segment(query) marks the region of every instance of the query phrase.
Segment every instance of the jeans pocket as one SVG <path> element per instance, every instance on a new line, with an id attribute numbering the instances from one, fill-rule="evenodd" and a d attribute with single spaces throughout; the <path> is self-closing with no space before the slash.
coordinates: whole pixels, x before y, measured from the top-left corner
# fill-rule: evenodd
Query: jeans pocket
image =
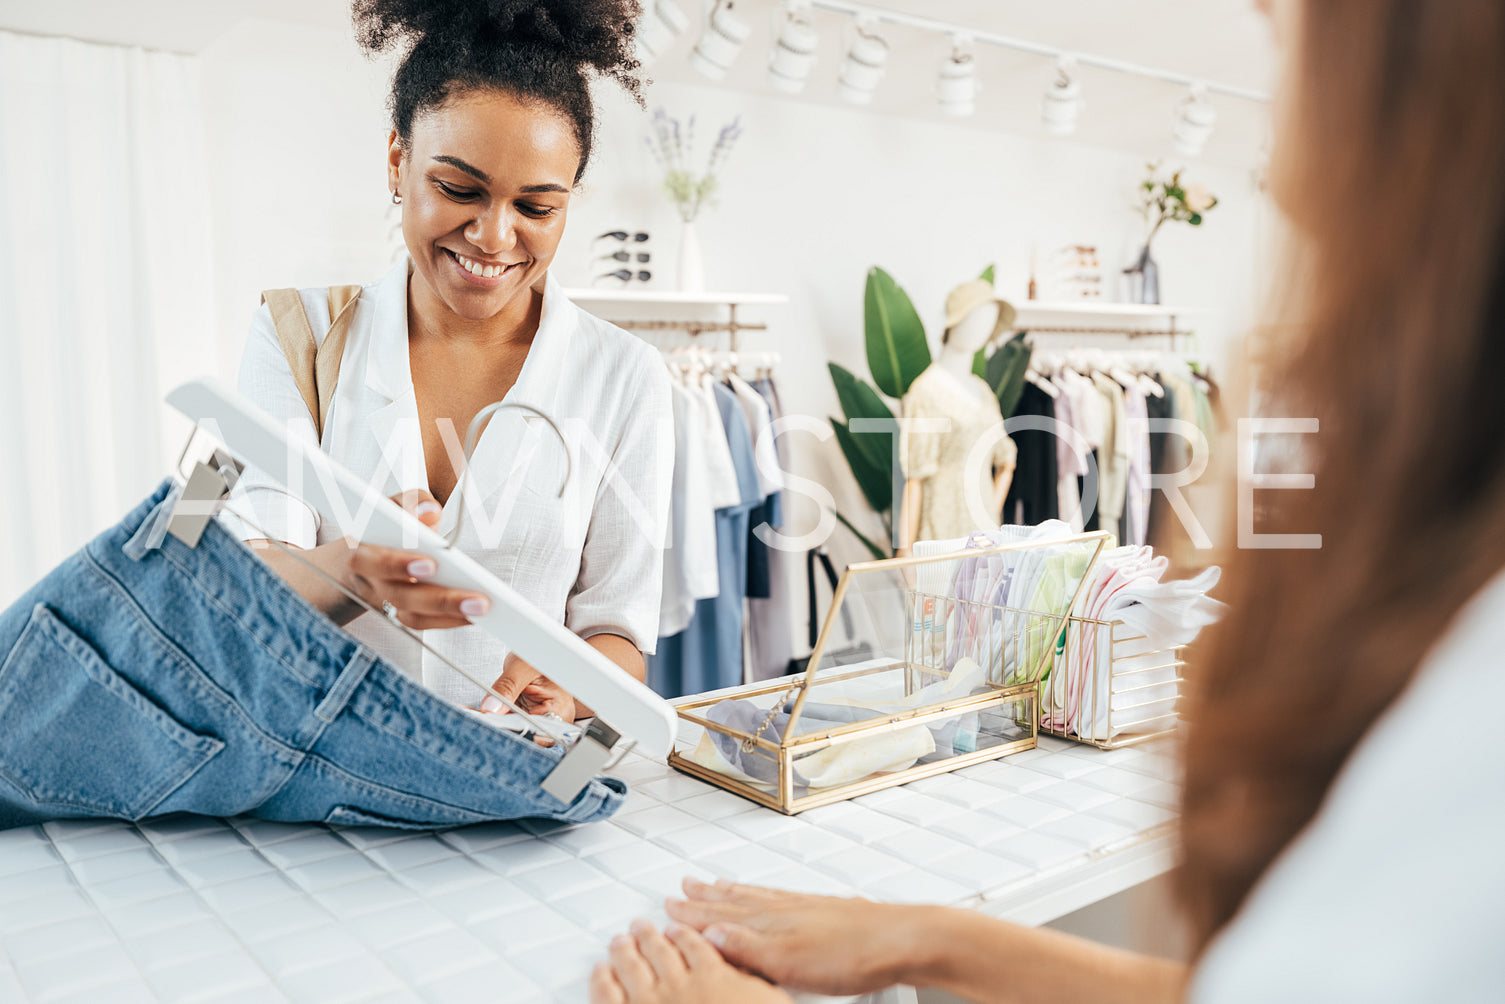
<path id="1" fill-rule="evenodd" d="M 142 818 L 186 781 L 225 746 L 222 740 L 190 731 L 108 665 L 96 649 L 65 624 L 49 607 L 38 603 L 17 642 L 0 665 L 0 774 L 41 808 L 132 819 Z"/>

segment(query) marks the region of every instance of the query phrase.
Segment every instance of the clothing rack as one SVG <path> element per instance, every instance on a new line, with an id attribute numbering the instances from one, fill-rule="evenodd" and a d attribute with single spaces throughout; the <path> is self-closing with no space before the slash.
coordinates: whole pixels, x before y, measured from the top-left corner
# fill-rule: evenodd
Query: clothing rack
<path id="1" fill-rule="evenodd" d="M 782 305 L 789 299 L 781 294 L 744 293 L 665 293 L 646 291 L 606 291 L 598 289 L 566 289 L 568 297 L 583 308 L 625 329 L 639 332 L 656 331 L 677 331 L 696 339 L 703 334 L 726 333 L 728 350 L 736 351 L 740 332 L 767 330 L 767 323 L 739 319 L 739 308 L 758 305 Z M 722 317 L 691 317 L 663 316 L 671 313 L 698 312 L 698 308 L 725 309 Z"/>
<path id="2" fill-rule="evenodd" d="M 762 331 L 767 329 L 766 323 L 757 322 L 753 323 L 738 322 L 736 315 L 736 305 L 732 303 L 729 307 L 729 318 L 724 322 L 711 322 L 695 320 L 617 320 L 613 322 L 626 329 L 640 331 L 657 331 L 668 330 L 685 332 L 694 338 L 706 333 L 726 332 L 729 337 L 729 349 L 736 352 L 738 333 L 744 331 Z"/>
<path id="3" fill-rule="evenodd" d="M 995 341 L 1022 333 L 1050 335 L 1116 335 L 1134 339 L 1152 337 L 1167 338 L 1172 351 L 1179 350 L 1181 338 L 1195 338 L 1195 331 L 1181 324 L 1185 315 L 1199 313 L 1195 308 L 1140 304 L 1082 301 L 1027 301 L 1017 305 L 1017 315 L 1013 326 L 995 337 Z"/>

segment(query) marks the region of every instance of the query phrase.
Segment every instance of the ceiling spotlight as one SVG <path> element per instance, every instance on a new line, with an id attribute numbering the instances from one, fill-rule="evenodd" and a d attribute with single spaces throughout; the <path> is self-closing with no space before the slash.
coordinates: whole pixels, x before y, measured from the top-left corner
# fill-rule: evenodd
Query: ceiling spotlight
<path id="1" fill-rule="evenodd" d="M 805 86 L 814 63 L 819 35 L 804 12 L 808 0 L 784 0 L 784 20 L 769 56 L 768 75 L 770 84 L 780 91 L 793 94 L 801 92 Z"/>
<path id="2" fill-rule="evenodd" d="M 734 0 L 718 0 L 708 19 L 707 25 L 690 56 L 691 65 L 703 75 L 713 80 L 722 80 L 738 55 L 751 30 L 749 25 L 733 14 Z"/>
<path id="3" fill-rule="evenodd" d="M 865 105 L 871 102 L 873 94 L 883 75 L 889 51 L 887 42 L 870 31 L 873 23 L 870 17 L 860 16 L 856 23 L 856 30 L 842 63 L 839 75 L 837 88 L 842 97 L 854 104 Z"/>
<path id="4" fill-rule="evenodd" d="M 1216 111 L 1208 100 L 1205 84 L 1193 84 L 1188 94 L 1178 105 L 1173 133 L 1174 148 L 1179 154 L 1189 157 L 1195 157 L 1200 155 L 1212 133 L 1217 118 Z"/>
<path id="5" fill-rule="evenodd" d="M 689 27 L 689 17 L 671 0 L 658 0 L 645 4 L 646 9 L 639 26 L 637 40 L 639 60 L 646 66 L 654 62 L 671 47 L 675 39 Z"/>
<path id="6" fill-rule="evenodd" d="M 975 61 L 971 53 L 965 50 L 970 40 L 958 34 L 952 38 L 952 52 L 942 65 L 937 83 L 936 91 L 943 113 L 954 116 L 969 116 L 975 111 L 975 99 L 978 89 Z"/>
<path id="7" fill-rule="evenodd" d="M 1076 65 L 1074 57 L 1062 55 L 1057 62 L 1055 76 L 1044 92 L 1041 108 L 1042 123 L 1046 132 L 1053 135 L 1069 135 L 1075 131 L 1078 117 L 1082 105 L 1080 84 L 1073 77 Z"/>

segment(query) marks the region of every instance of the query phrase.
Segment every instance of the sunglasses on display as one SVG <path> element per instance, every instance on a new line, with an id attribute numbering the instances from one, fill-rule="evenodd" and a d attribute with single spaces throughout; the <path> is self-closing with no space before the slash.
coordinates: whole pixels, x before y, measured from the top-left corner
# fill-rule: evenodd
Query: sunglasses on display
<path id="1" fill-rule="evenodd" d="M 636 243 L 641 243 L 649 240 L 650 235 L 646 232 L 640 232 L 631 233 L 619 230 L 607 232 L 600 235 L 595 239 L 596 241 L 611 240 L 622 242 L 630 240 Z"/>
<path id="2" fill-rule="evenodd" d="M 596 261 L 611 260 L 626 263 L 633 260 L 634 255 L 624 250 L 603 254 L 597 257 Z M 640 252 L 635 255 L 637 263 L 648 263 L 651 258 L 651 254 L 646 252 Z"/>
<path id="3" fill-rule="evenodd" d="M 629 269 L 620 269 L 615 271 L 598 275 L 596 281 L 607 279 L 616 279 L 625 284 L 630 282 L 634 279 L 645 282 L 651 280 L 652 272 L 644 270 L 634 273 Z"/>

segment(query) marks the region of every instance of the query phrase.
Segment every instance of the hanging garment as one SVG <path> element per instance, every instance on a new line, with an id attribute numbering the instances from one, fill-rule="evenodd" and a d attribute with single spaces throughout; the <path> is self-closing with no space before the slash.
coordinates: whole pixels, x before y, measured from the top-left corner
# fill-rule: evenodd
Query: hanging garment
<path id="1" fill-rule="evenodd" d="M 216 816 L 246 814 L 272 820 L 429 829 L 525 816 L 584 822 L 608 816 L 621 804 L 627 787 L 614 778 L 596 778 L 567 806 L 539 787 L 562 755 L 488 724 L 432 694 L 319 613 L 218 522 L 210 520 L 196 548 L 168 536 L 155 548 L 146 541 L 169 502 L 170 480 L 123 520 L 57 567 L 0 616 L 0 792 L 0 828 L 78 817 L 141 818 L 179 812 Z"/>
<path id="2" fill-rule="evenodd" d="M 1138 385 L 1131 385 L 1124 389 L 1126 432 L 1129 451 L 1126 484 L 1125 530 L 1121 539 L 1126 543 L 1143 545 L 1146 541 L 1151 490 L 1150 485 L 1151 462 L 1148 432 L 1148 416 L 1146 396 Z"/>
<path id="3" fill-rule="evenodd" d="M 730 444 L 730 431 L 726 426 L 718 394 L 713 389 L 719 385 L 706 373 L 702 373 L 687 386 L 697 395 L 697 403 L 703 428 L 711 487 L 711 506 L 718 510 L 739 505 L 742 499 L 741 480 Z M 742 418 L 741 424 L 746 429 L 746 421 Z"/>
<path id="4" fill-rule="evenodd" d="M 1099 526 L 1118 534 L 1126 500 L 1129 444 L 1123 387 L 1104 374 L 1094 373 L 1091 378 L 1108 411 L 1104 427 L 1104 442 L 1098 456 L 1099 461 L 1100 487 L 1098 502 Z"/>
<path id="5" fill-rule="evenodd" d="M 1082 436 L 1080 420 L 1076 410 L 1076 396 L 1068 391 L 1067 383 L 1053 377 L 1053 382 L 1061 392 L 1055 400 L 1056 419 L 1060 427 L 1057 439 L 1057 484 L 1058 516 L 1076 532 L 1082 532 L 1084 528 L 1079 482 L 1087 473 L 1086 453 L 1082 451 L 1075 437 Z"/>
<path id="6" fill-rule="evenodd" d="M 1020 429 L 1012 434 L 1018 453 L 1017 464 L 1004 504 L 1001 522 L 1033 526 L 1057 518 L 1059 513 L 1057 439 L 1053 431 Z M 1031 383 L 1025 383 L 1014 417 L 1029 417 L 1056 420 L 1055 401 L 1043 390 Z"/>
<path id="7" fill-rule="evenodd" d="M 770 521 L 770 512 L 783 485 L 783 479 L 774 440 L 770 433 L 771 413 L 767 401 L 750 385 L 732 373 L 728 378 L 727 385 L 737 397 L 753 438 L 753 450 L 759 491 L 762 499 L 749 518 L 748 561 L 748 576 L 745 591 L 747 598 L 767 599 L 771 593 L 769 548 L 754 531 L 759 526 Z"/>
<path id="8" fill-rule="evenodd" d="M 781 548 L 771 547 L 767 550 L 768 572 L 767 597 L 750 596 L 748 602 L 748 643 L 751 677 L 755 682 L 782 676 L 796 653 L 794 637 L 794 591 L 792 582 L 797 556 Z M 750 531 L 759 544 L 758 527 L 765 523 L 775 530 L 784 526 L 784 492 L 776 491 L 767 497 L 750 519 Z M 771 419 L 775 421 L 783 414 L 776 388 L 770 378 L 756 380 L 753 386 L 769 405 Z M 774 444 L 780 470 L 787 470 L 788 460 L 780 439 L 774 438 Z"/>
<path id="9" fill-rule="evenodd" d="M 744 609 L 747 569 L 748 524 L 751 511 L 762 503 L 754 469 L 751 435 L 735 394 L 717 383 L 712 388 L 739 485 L 739 503 L 716 510 L 716 532 L 719 590 L 715 598 L 698 600 L 691 622 L 680 633 L 658 640 L 658 651 L 647 660 L 648 684 L 666 699 L 742 684 Z"/>
<path id="10" fill-rule="evenodd" d="M 760 495 L 765 498 L 779 492 L 784 486 L 782 469 L 779 463 L 775 440 L 771 433 L 772 414 L 769 404 L 754 387 L 733 373 L 728 376 L 727 385 L 734 393 L 743 410 L 752 437 L 756 476 Z"/>
<path id="11" fill-rule="evenodd" d="M 1064 396 L 1068 398 L 1076 429 L 1086 441 L 1088 452 L 1082 456 L 1076 481 L 1076 496 L 1081 514 L 1081 530 L 1094 531 L 1098 530 L 1102 488 L 1100 459 L 1103 446 L 1107 438 L 1110 413 L 1107 403 L 1092 380 L 1073 370 L 1063 370 L 1057 377 Z M 1085 476 L 1090 462 L 1091 469 L 1098 472 L 1096 491 L 1089 496 Z"/>
<path id="12" fill-rule="evenodd" d="M 659 625 L 659 637 L 676 634 L 690 623 L 698 600 L 716 597 L 720 587 L 717 559 L 715 511 L 711 505 L 705 445 L 705 427 L 701 421 L 694 393 L 674 382 L 672 388 L 676 442 L 668 547 L 664 551 L 664 570 Z"/>
<path id="13" fill-rule="evenodd" d="M 1157 494 L 1152 491 L 1145 539 L 1140 543 L 1150 543 L 1163 548 L 1162 525 L 1165 520 L 1173 518 L 1168 501 L 1163 493 Z M 1174 433 L 1157 431 L 1147 434 L 1151 476 L 1173 474 L 1175 469 L 1169 466 L 1169 442 Z M 1146 412 L 1148 421 L 1166 420 L 1174 416 L 1174 398 L 1168 391 L 1163 397 L 1146 397 Z M 1164 385 L 1163 377 L 1157 373 L 1155 379 Z"/>
<path id="14" fill-rule="evenodd" d="M 1016 446 L 1004 432 L 997 398 L 986 381 L 970 373 L 959 377 L 937 364 L 930 365 L 913 382 L 901 402 L 902 416 L 911 420 L 942 420 L 950 424 L 944 431 L 911 432 L 901 428 L 899 454 L 904 477 L 921 482 L 921 508 L 916 539 L 936 539 L 960 536 L 995 523 L 998 514 L 986 512 L 993 496 L 993 469 L 1016 465 Z M 974 447 L 985 438 L 993 440 L 993 447 L 982 456 L 974 456 Z M 979 503 L 982 511 L 975 511 L 969 500 Z"/>

